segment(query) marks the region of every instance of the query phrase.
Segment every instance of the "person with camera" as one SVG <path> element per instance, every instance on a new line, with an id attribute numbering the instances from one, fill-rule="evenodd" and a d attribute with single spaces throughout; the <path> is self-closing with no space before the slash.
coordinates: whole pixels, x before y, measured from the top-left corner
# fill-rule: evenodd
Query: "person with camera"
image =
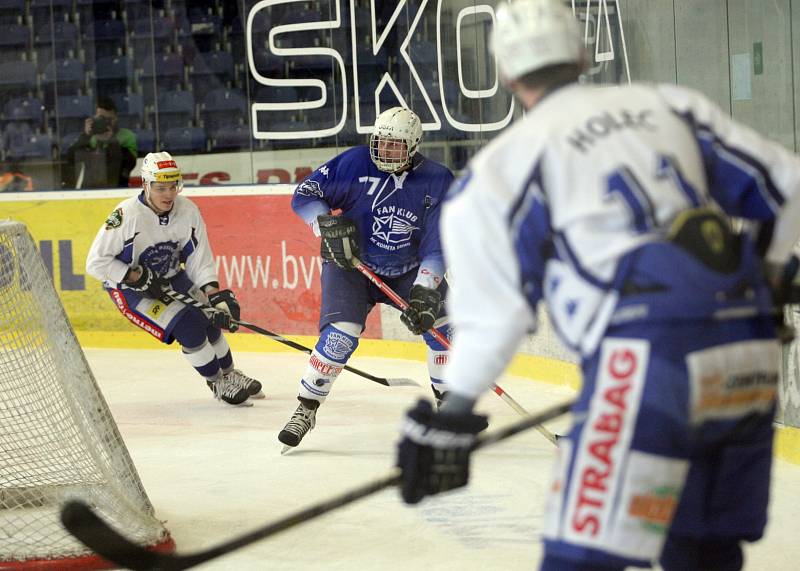
<path id="1" fill-rule="evenodd" d="M 137 150 L 136 136 L 130 129 L 118 127 L 117 107 L 111 98 L 101 95 L 97 100 L 95 115 L 86 119 L 83 132 L 68 150 L 65 157 L 66 163 L 62 171 L 63 175 L 62 187 L 80 189 L 127 187 L 130 173 L 136 164 Z"/>

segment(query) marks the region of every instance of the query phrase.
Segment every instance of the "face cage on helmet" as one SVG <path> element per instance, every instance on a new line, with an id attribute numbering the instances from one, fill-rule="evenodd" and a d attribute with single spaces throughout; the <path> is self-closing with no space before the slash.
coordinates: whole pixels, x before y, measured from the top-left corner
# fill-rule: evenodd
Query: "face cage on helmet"
<path id="1" fill-rule="evenodd" d="M 416 149 L 409 152 L 408 141 L 394 137 L 389 137 L 374 133 L 370 136 L 370 157 L 379 170 L 391 173 L 395 173 L 410 164 Z M 379 151 L 379 144 L 382 139 L 391 141 L 404 143 L 406 148 L 400 158 L 381 158 Z"/>

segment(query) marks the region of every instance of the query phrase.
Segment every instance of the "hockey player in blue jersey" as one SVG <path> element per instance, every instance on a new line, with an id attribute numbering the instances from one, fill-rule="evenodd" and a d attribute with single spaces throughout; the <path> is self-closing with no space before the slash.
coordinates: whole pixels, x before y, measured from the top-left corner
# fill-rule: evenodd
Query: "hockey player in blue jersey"
<path id="1" fill-rule="evenodd" d="M 321 240 L 321 254 L 324 260 L 321 277 L 322 295 L 319 338 L 300 383 L 298 398 L 300 404 L 277 438 L 288 447 L 297 446 L 306 433 L 314 427 L 317 409 L 329 395 L 333 383 L 356 348 L 368 315 L 376 303 L 389 303 L 388 299 L 354 268 L 354 258 L 358 258 L 383 279 L 396 292 L 409 301 L 410 307 L 400 316 L 403 322 L 414 334 L 422 334 L 429 348 L 428 366 L 434 395 L 439 401 L 443 394 L 442 375 L 448 352 L 426 332 L 433 326 L 447 336 L 449 328 L 442 301 L 447 291 L 439 233 L 439 205 L 454 176 L 446 167 L 422 156 L 418 151 L 422 130 L 419 117 L 408 108 L 396 107 L 379 114 L 368 145 L 349 149 L 321 166 L 297 186 L 291 206 Z M 341 210 L 341 216 L 329 215 L 334 210 Z"/>
<path id="2" fill-rule="evenodd" d="M 586 61 L 579 27 L 562 0 L 520 0 L 498 6 L 492 44 L 502 79 L 528 111 L 525 117 L 478 152 L 442 207 L 442 238 L 448 269 L 459 278 L 447 301 L 455 336 L 445 380 L 450 392 L 439 413 L 422 401 L 407 415 L 398 455 L 404 501 L 415 504 L 425 496 L 467 484 L 469 447 L 485 418 L 472 413 L 475 401 L 504 369 L 524 335 L 536 329 L 535 309 L 542 299 L 560 338 L 580 355 L 583 384 L 573 411 L 573 426 L 561 441 L 543 524 L 545 571 L 608 571 L 649 566 L 658 559 L 665 571 L 737 571 L 743 567 L 741 542 L 760 539 L 766 523 L 780 350 L 774 316 L 790 280 L 791 252 L 800 234 L 800 159 L 731 119 L 700 93 L 673 85 L 591 86 L 577 82 Z M 774 228 L 770 239 L 756 240 L 750 232 L 732 233 L 729 216 Z"/>

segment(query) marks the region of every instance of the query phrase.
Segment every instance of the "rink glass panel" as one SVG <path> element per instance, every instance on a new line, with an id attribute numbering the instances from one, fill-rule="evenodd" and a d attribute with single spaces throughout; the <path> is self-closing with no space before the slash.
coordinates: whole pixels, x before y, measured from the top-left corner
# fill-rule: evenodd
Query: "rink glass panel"
<path id="1" fill-rule="evenodd" d="M 495 64 L 487 46 L 497 1 L 425 0 L 394 2 L 363 0 L 272 0 L 268 1 L 98 0 L 91 2 L 26 2 L 23 11 L 0 12 L 0 21 L 11 29 L 0 53 L 3 137 L 0 142 L 5 170 L 32 176 L 35 190 L 60 189 L 64 154 L 81 130 L 98 94 L 114 97 L 122 126 L 136 132 L 140 157 L 152 150 L 167 150 L 182 158 L 191 184 L 294 183 L 326 159 L 351 146 L 365 143 L 378 111 L 406 103 L 421 116 L 425 131 L 421 152 L 459 172 L 474 153 L 522 114 L 519 105 L 500 87 Z M 797 127 L 793 78 L 800 58 L 794 32 L 800 16 L 797 0 L 753 4 L 740 0 L 651 0 L 644 6 L 630 0 L 565 0 L 577 12 L 591 61 L 585 80 L 596 83 L 624 83 L 630 79 L 681 82 L 701 89 L 736 117 L 794 149 Z M 134 170 L 131 186 L 139 184 Z"/>

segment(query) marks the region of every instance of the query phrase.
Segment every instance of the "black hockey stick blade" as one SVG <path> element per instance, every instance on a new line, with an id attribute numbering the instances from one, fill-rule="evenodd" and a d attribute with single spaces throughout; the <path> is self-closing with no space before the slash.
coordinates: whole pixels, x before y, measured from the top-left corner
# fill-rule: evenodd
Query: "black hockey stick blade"
<path id="1" fill-rule="evenodd" d="M 61 513 L 61 521 L 64 526 L 71 534 L 96 553 L 112 563 L 131 569 L 182 569 L 186 567 L 170 567 L 172 559 L 150 551 L 132 542 L 117 532 L 104 521 L 86 504 L 77 500 L 70 500 L 63 505 Z"/>
<path id="2" fill-rule="evenodd" d="M 409 378 L 390 378 L 378 377 L 345 364 L 343 369 L 382 385 L 387 386 L 421 386 L 418 382 Z M 311 354 L 312 350 L 309 348 L 251 323 L 240 321 L 236 321 L 237 324 L 295 349 Z"/>
<path id="3" fill-rule="evenodd" d="M 401 478 L 399 469 L 394 469 L 390 474 L 380 479 L 370 482 L 332 499 L 315 505 L 207 550 L 187 555 L 156 553 L 134 543 L 112 528 L 104 521 L 87 505 L 79 501 L 70 501 L 63 506 L 61 516 L 62 522 L 66 529 L 88 547 L 104 558 L 116 564 L 135 571 L 176 571 L 183 570 L 227 554 L 265 538 L 387 488 L 398 484 Z"/>
<path id="4" fill-rule="evenodd" d="M 312 354 L 312 349 L 275 333 L 248 322 L 239 320 L 232 320 L 238 325 L 276 341 L 292 348 L 308 354 Z M 421 386 L 418 382 L 409 378 L 390 378 L 378 377 L 345 364 L 343 369 L 357 375 L 382 385 L 387 386 Z M 209 312 L 220 311 L 197 300 L 189 295 L 180 293 L 171 288 L 166 288 L 164 291 L 167 297 L 178 301 L 201 310 L 207 313 Z"/>
<path id="5" fill-rule="evenodd" d="M 109 561 L 136 571 L 177 571 L 189 568 L 224 555 L 368 496 L 400 483 L 402 478 L 399 468 L 395 468 L 383 477 L 361 485 L 349 491 L 309 507 L 209 549 L 188 555 L 155 553 L 132 542 L 112 528 L 85 503 L 75 500 L 66 503 L 62 509 L 61 518 L 64 527 L 89 548 Z M 478 438 L 471 449 L 475 450 L 491 445 L 564 414 L 572 407 L 575 401 L 568 401 L 522 419 L 515 423 Z"/>

